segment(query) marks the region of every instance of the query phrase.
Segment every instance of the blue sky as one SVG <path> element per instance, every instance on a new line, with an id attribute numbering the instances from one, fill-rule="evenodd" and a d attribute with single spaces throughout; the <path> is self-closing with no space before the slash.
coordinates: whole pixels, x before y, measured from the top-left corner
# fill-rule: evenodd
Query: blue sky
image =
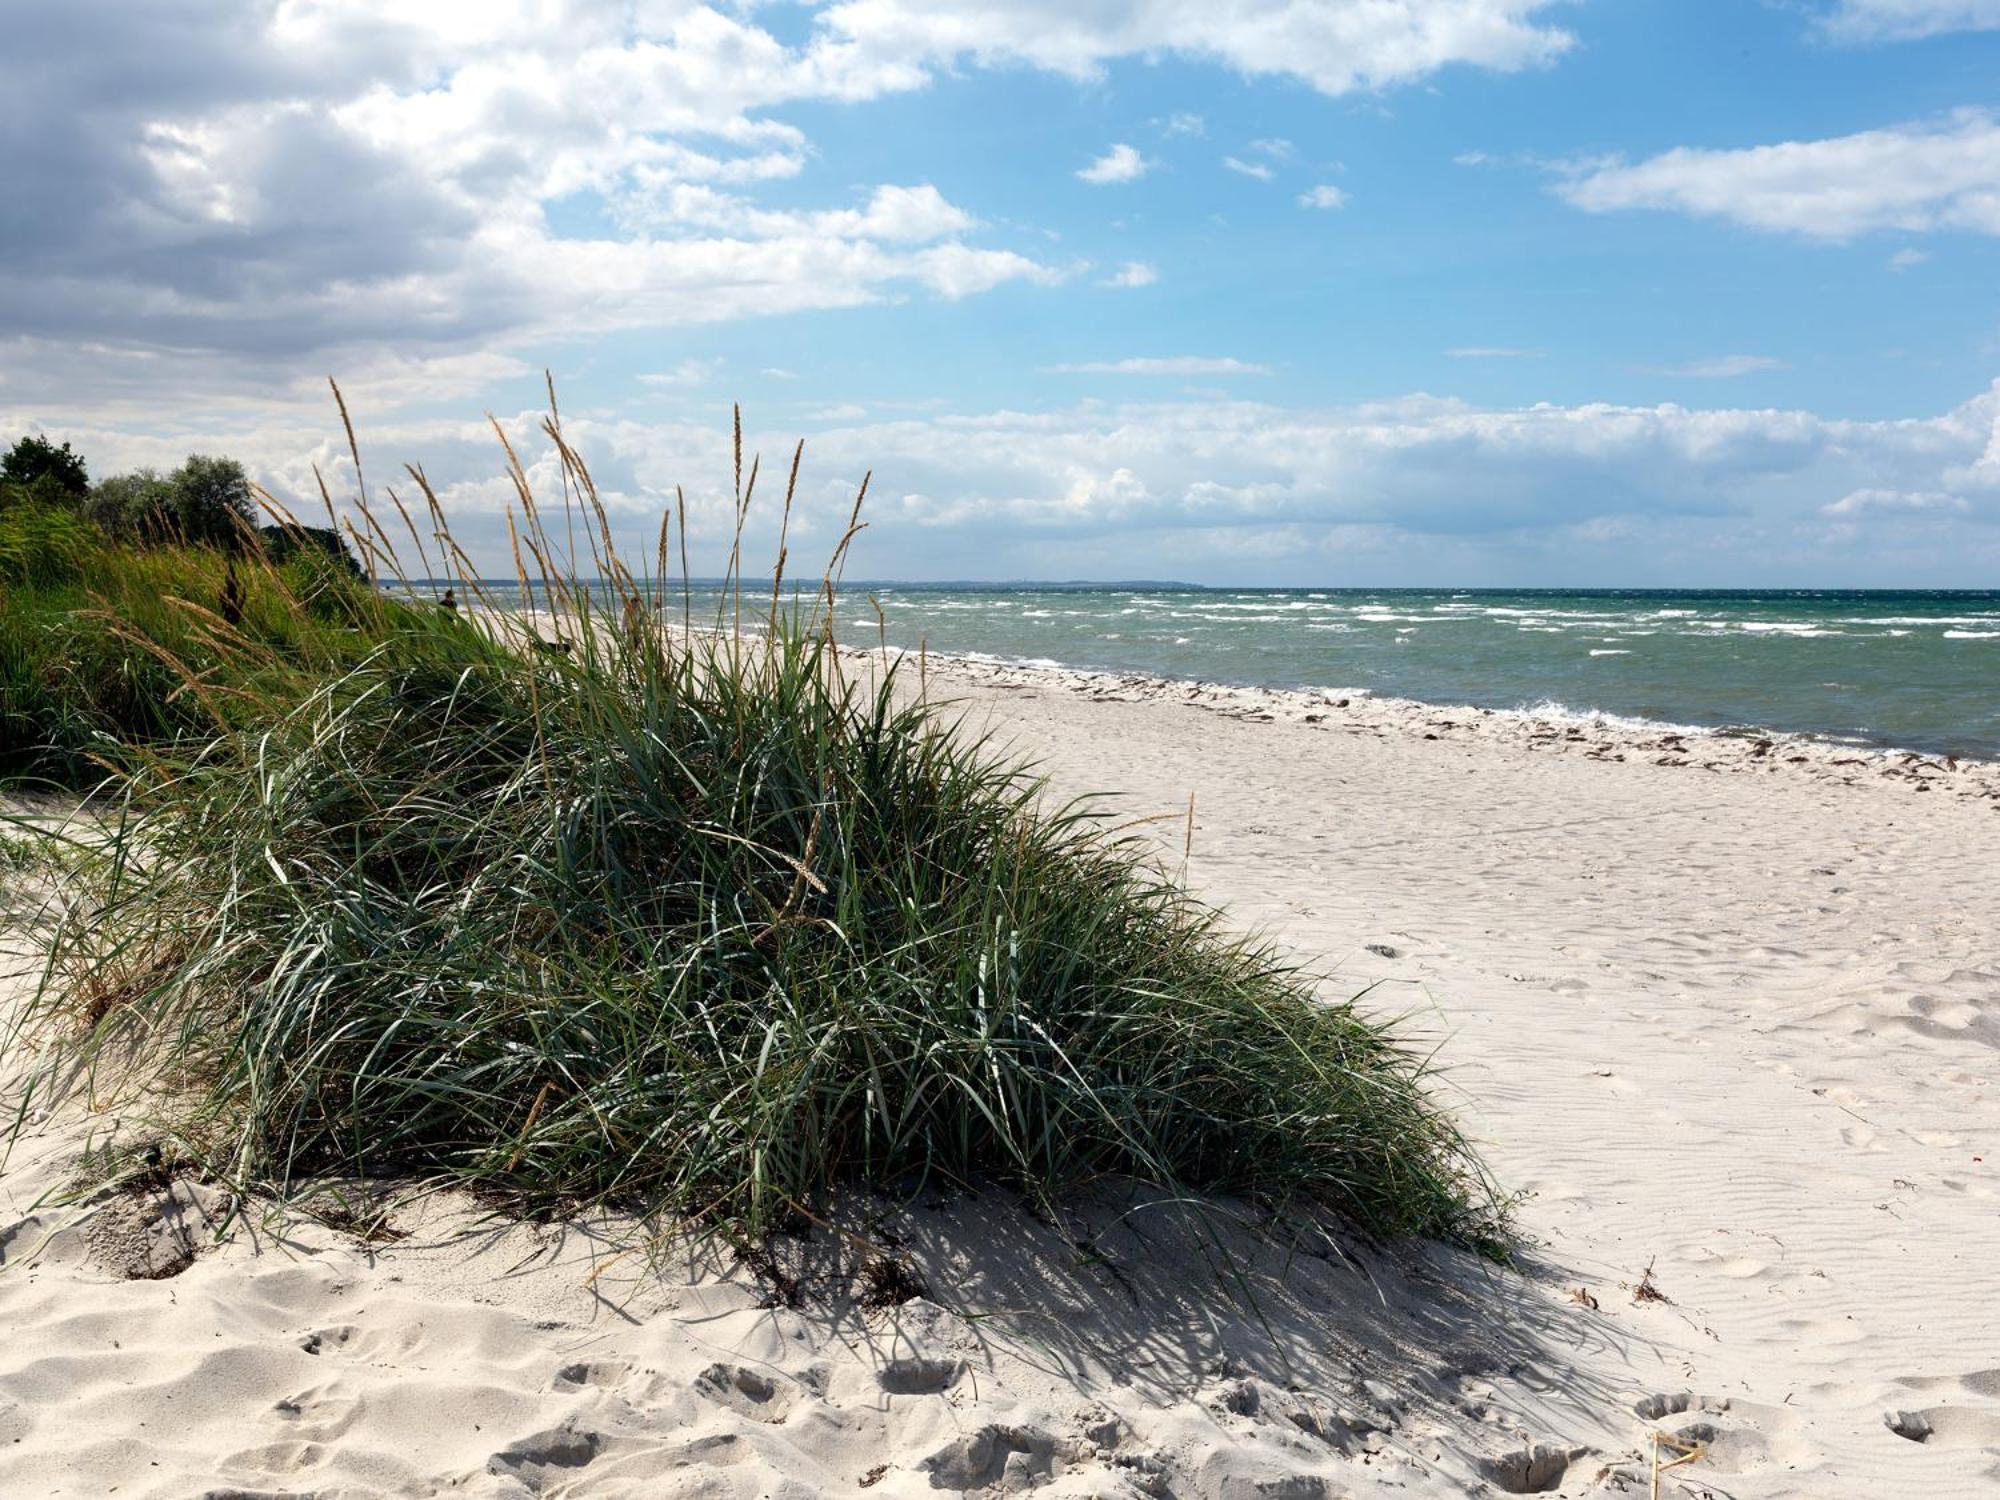
<path id="1" fill-rule="evenodd" d="M 693 499 L 697 566 L 723 546 L 728 403 L 742 400 L 753 443 L 774 455 L 804 437 L 803 535 L 832 537 L 862 471 L 877 476 L 860 569 L 877 577 L 1172 576 L 1219 583 L 1993 585 L 2000 556 L 2000 0 L 1066 0 L 867 0 L 761 5 L 191 0 L 141 21 L 109 0 L 81 0 L 27 21 L 0 67 L 0 137 L 13 170 L 0 228 L 0 427 L 73 438 L 102 473 L 209 448 L 239 453 L 277 494 L 312 494 L 314 466 L 351 489 L 323 378 L 343 379 L 378 476 L 422 461 L 484 562 L 498 564 L 508 494 L 483 412 L 507 425 L 538 478 L 552 474 L 534 420 L 545 366 L 627 534 L 640 535 L 678 482 Z"/>

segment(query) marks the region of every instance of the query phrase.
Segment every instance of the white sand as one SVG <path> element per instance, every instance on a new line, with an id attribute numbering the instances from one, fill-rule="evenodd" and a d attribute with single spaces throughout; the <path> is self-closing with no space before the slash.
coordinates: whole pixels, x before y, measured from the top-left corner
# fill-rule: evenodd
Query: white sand
<path id="1" fill-rule="evenodd" d="M 1436 1042 L 1459 1106 L 1535 1241 L 1526 1275 L 1488 1271 L 1452 1253 L 1261 1252 L 1253 1310 L 1218 1286 L 1210 1249 L 1171 1213 L 1081 1209 L 1061 1233 L 992 1198 L 895 1219 L 928 1297 L 871 1313 L 836 1294 L 851 1267 L 819 1268 L 807 1311 L 762 1307 L 759 1280 L 663 1247 L 653 1263 L 615 1248 L 623 1226 L 502 1227 L 448 1201 L 396 1210 L 406 1238 L 384 1246 L 256 1209 L 219 1243 L 201 1216 L 220 1196 L 185 1184 L 64 1206 L 46 1201 L 115 1124 L 66 1109 L 29 1132 L 0 1175 L 0 1496 L 791 1496 L 1039 1489 L 1048 1495 L 1335 1496 L 1645 1492 L 1649 1431 L 1702 1438 L 1705 1456 L 1663 1478 L 1664 1495 L 1872 1497 L 2000 1495 L 2000 1090 L 2000 773 L 1812 748 L 1588 730 L 1358 701 L 1347 708 L 1272 696 L 1173 687 L 933 665 L 933 682 L 1043 761 L 1059 790 L 1117 789 L 1133 816 L 1196 807 L 1189 878 L 1208 895 L 1307 953 Z M 1633 1300 L 1647 1266 L 1666 1301 Z M 1152 825 L 1178 862 L 1184 828 Z"/>

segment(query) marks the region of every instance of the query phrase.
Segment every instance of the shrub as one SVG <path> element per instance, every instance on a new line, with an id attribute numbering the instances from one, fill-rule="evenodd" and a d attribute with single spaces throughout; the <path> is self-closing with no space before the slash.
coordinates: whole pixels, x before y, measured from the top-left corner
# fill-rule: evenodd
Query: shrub
<path id="1" fill-rule="evenodd" d="M 354 581 L 361 581 L 365 575 L 344 538 L 333 528 L 309 526 L 288 521 L 281 524 L 260 526 L 257 533 L 265 554 L 275 563 L 284 564 L 299 558 L 322 560 Z"/>
<path id="2" fill-rule="evenodd" d="M 233 459 L 192 454 L 170 478 L 172 531 L 175 538 L 189 543 L 233 549 L 242 547 L 245 536 L 254 531 L 251 491 L 243 466 Z"/>
<path id="3" fill-rule="evenodd" d="M 81 498 L 90 488 L 83 457 L 73 452 L 67 440 L 59 447 L 38 435 L 22 437 L 0 460 L 0 486 L 28 489 L 41 485 L 42 492 L 72 500 Z"/>
<path id="4" fill-rule="evenodd" d="M 168 534 L 172 530 L 173 486 L 167 478 L 148 468 L 103 480 L 90 491 L 82 512 L 108 535 L 127 541 Z"/>

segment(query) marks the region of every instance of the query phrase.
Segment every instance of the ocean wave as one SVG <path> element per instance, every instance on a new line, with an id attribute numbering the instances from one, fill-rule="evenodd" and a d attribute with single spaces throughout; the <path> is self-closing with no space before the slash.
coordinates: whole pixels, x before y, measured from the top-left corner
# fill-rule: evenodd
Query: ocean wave
<path id="1" fill-rule="evenodd" d="M 1587 707 L 1577 707 L 1558 700 L 1545 698 L 1519 707 L 1494 709 L 1494 715 L 1527 720 L 1549 720 L 1582 725 L 1599 725 L 1647 734 L 1671 734 L 1683 737 L 1713 737 L 1723 732 L 1715 728 L 1614 713 Z"/>
<path id="2" fill-rule="evenodd" d="M 1952 627 L 1992 626 L 2000 623 L 2000 611 L 1980 614 L 1960 616 L 1908 616 L 1843 618 L 1839 623 L 1856 623 L 1889 626 L 1923 626 L 1936 625 Z"/>

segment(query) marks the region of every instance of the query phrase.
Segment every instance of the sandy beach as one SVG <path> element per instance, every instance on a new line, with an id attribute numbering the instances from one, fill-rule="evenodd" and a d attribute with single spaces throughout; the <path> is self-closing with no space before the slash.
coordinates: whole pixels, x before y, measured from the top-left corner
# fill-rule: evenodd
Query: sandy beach
<path id="1" fill-rule="evenodd" d="M 1045 1224 L 1004 1195 L 856 1211 L 851 1238 L 819 1231 L 760 1269 L 619 1223 L 506 1224 L 445 1196 L 373 1211 L 280 1212 L 183 1179 L 63 1202 L 86 1151 L 120 1138 L 117 1111 L 36 1116 L 0 1170 L 0 1496 L 779 1496 L 958 1493 L 1212 1497 L 1647 1493 L 1657 1431 L 1701 1455 L 1660 1477 L 1661 1494 L 1724 1497 L 1967 1497 L 2000 1493 L 2000 1176 L 2000 953 L 2000 768 L 1750 738 L 1672 737 L 1604 726 L 932 661 L 928 688 L 1046 770 L 1056 794 L 1109 791 L 1204 896 L 1303 956 L 1435 1050 L 1440 1086 L 1518 1208 L 1523 1262 L 1511 1271 L 1428 1246 L 1368 1247 L 1301 1226 L 1254 1227 L 1114 1197 Z M 917 1285 L 876 1286 L 863 1242 L 894 1245 Z"/>

